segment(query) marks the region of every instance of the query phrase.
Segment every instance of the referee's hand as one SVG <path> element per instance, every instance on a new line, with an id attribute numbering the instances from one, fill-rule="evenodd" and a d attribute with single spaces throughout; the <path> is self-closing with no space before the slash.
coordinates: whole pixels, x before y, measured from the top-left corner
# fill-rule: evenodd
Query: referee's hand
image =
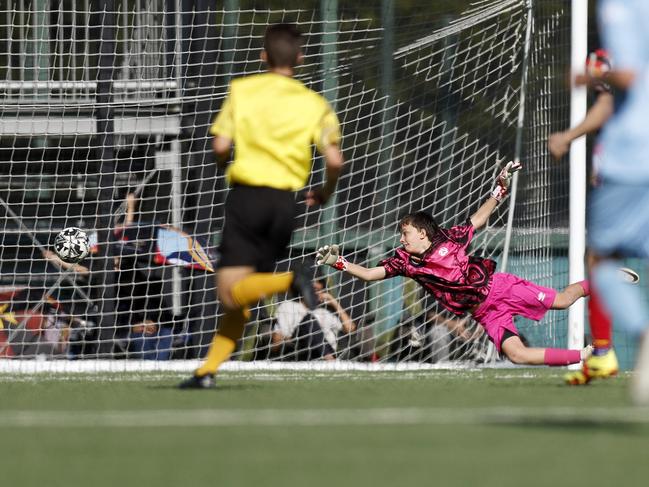
<path id="1" fill-rule="evenodd" d="M 312 207 L 318 205 L 322 205 L 326 203 L 330 198 L 331 194 L 326 192 L 323 187 L 310 190 L 305 193 L 305 203 L 307 207 Z"/>

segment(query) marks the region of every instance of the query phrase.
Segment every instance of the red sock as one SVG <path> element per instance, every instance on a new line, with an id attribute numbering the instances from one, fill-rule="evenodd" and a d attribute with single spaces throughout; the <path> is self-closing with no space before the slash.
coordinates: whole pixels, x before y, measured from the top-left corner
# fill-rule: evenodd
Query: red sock
<path id="1" fill-rule="evenodd" d="M 562 366 L 581 362 L 581 354 L 580 350 L 576 350 L 552 348 L 545 348 L 544 363 L 550 366 Z"/>
<path id="2" fill-rule="evenodd" d="M 591 333 L 593 341 L 593 346 L 597 349 L 607 349 L 611 347 L 612 339 L 612 325 L 610 317 L 604 308 L 598 294 L 593 289 L 588 304 L 589 318 Z"/>
<path id="3" fill-rule="evenodd" d="M 590 283 L 589 280 L 584 280 L 577 283 L 583 288 L 585 297 L 586 296 L 589 296 L 591 293 Z"/>

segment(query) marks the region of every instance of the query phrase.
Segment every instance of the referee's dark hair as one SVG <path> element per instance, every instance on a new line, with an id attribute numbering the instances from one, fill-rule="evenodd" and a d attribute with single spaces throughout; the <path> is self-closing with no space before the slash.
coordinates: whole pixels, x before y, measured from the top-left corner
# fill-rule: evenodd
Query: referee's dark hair
<path id="1" fill-rule="evenodd" d="M 268 65 L 272 68 L 283 67 L 295 67 L 298 63 L 299 57 L 302 51 L 302 46 L 303 38 L 301 33 L 294 24 L 282 23 L 268 26 L 265 33 L 264 40 L 264 49 L 266 52 Z"/>

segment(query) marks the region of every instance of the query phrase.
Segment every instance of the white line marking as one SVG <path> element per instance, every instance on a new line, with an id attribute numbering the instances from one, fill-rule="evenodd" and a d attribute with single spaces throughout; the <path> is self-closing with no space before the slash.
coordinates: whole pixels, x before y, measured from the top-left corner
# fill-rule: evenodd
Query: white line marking
<path id="1" fill-rule="evenodd" d="M 201 365 L 201 361 L 195 360 L 156 361 L 150 360 L 24 360 L 0 359 L 0 374 L 71 373 L 112 373 L 135 372 L 191 372 Z M 257 371 L 330 371 L 345 372 L 366 371 L 370 372 L 383 371 L 461 370 L 469 370 L 478 368 L 473 364 L 469 363 L 443 362 L 436 364 L 427 364 L 411 362 L 399 363 L 372 363 L 345 361 L 281 362 L 269 361 L 256 361 L 252 362 L 228 361 L 221 366 L 220 370 L 234 372 Z"/>
<path id="2" fill-rule="evenodd" d="M 542 376 L 531 371 L 527 372 L 520 371 L 516 374 L 504 372 L 485 375 L 483 370 L 461 370 L 455 371 L 441 370 L 398 372 L 392 371 L 356 372 L 292 371 L 288 370 L 272 371 L 251 371 L 218 372 L 217 382 L 248 381 L 273 382 L 282 381 L 349 381 L 422 380 L 440 378 L 467 379 L 476 380 L 537 380 L 542 377 L 554 377 L 550 375 Z M 42 372 L 30 374 L 0 374 L 0 386 L 4 383 L 36 383 L 46 381 L 69 382 L 134 382 L 179 381 L 188 377 L 188 372 L 131 372 L 103 374 L 57 372 L 47 373 Z M 621 376 L 629 374 L 622 372 Z"/>
<path id="3" fill-rule="evenodd" d="M 530 408 L 510 407 L 495 407 L 491 408 L 387 408 L 361 409 L 253 409 L 247 410 L 227 409 L 167 410 L 48 411 L 2 411 L 0 429 L 15 428 L 124 428 L 197 427 L 302 426 L 306 427 L 321 426 L 435 425 L 526 424 L 649 424 L 649 408 L 605 408 L 547 407 Z"/>
<path id="4" fill-rule="evenodd" d="M 365 382 L 431 380 L 439 379 L 460 381 L 464 380 L 483 381 L 487 380 L 508 381 L 525 381 L 554 380 L 561 384 L 564 370 L 546 371 L 538 373 L 537 367 L 518 370 L 496 370 L 476 369 L 454 370 L 424 370 L 402 371 L 379 370 L 373 371 L 334 371 L 278 370 L 219 371 L 217 383 L 254 381 L 259 382 L 287 382 L 340 381 Z M 188 377 L 188 372 L 152 371 L 148 372 L 79 373 L 75 372 L 40 372 L 36 373 L 0 374 L 0 396 L 2 392 L 2 385 L 9 383 L 24 383 L 37 384 L 43 382 L 116 383 L 145 383 L 167 382 L 170 387 Z M 625 371 L 620 373 L 618 378 L 629 378 L 633 373 Z"/>

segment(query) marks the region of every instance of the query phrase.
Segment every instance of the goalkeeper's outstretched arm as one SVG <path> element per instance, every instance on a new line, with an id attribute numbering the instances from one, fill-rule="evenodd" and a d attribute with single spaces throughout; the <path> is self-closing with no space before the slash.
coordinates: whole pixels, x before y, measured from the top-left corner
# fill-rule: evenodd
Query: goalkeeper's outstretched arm
<path id="1" fill-rule="evenodd" d="M 346 272 L 351 275 L 366 281 L 373 281 L 385 279 L 386 275 L 385 268 L 381 266 L 369 268 L 349 262 L 341 255 L 339 245 L 327 245 L 318 249 L 316 256 L 316 263 L 319 265 L 328 265 L 338 270 Z"/>
<path id="2" fill-rule="evenodd" d="M 472 224 L 475 229 L 479 229 L 487 223 L 489 217 L 501 201 L 508 193 L 514 173 L 521 169 L 522 165 L 518 162 L 509 161 L 500 172 L 496 179 L 495 186 L 489 198 L 470 218 Z"/>

